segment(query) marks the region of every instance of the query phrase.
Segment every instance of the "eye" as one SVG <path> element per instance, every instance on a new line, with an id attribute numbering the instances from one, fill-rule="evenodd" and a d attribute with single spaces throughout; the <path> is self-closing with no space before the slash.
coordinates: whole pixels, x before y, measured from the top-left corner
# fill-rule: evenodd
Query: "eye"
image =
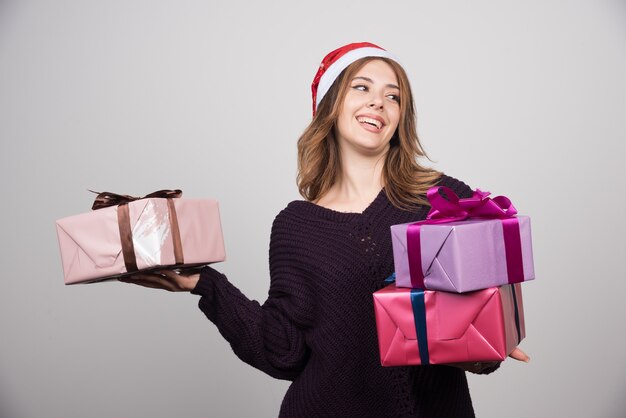
<path id="1" fill-rule="evenodd" d="M 368 92 L 368 87 L 364 85 L 360 84 L 362 85 L 356 85 L 352 86 L 353 89 L 366 92 L 367 90 Z"/>
<path id="2" fill-rule="evenodd" d="M 397 101 L 395 102 L 400 103 L 400 97 L 397 95 L 393 94 L 389 94 L 388 96 L 387 94 L 387 97 L 394 101 Z"/>

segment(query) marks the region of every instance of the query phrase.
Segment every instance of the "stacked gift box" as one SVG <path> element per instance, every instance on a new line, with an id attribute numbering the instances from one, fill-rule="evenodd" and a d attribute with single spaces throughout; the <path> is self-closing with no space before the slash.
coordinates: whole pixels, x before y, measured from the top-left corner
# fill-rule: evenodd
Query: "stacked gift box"
<path id="1" fill-rule="evenodd" d="M 476 190 L 471 198 L 459 199 L 451 189 L 444 187 L 433 187 L 427 193 L 432 208 L 425 221 L 391 226 L 395 270 L 395 282 L 374 293 L 374 301 L 381 362 L 383 366 L 440 364 L 504 360 L 525 336 L 525 330 L 521 283 L 534 279 L 530 224 L 530 217 L 517 215 L 517 211 L 508 198 L 501 196 L 489 199 L 489 193 Z"/>

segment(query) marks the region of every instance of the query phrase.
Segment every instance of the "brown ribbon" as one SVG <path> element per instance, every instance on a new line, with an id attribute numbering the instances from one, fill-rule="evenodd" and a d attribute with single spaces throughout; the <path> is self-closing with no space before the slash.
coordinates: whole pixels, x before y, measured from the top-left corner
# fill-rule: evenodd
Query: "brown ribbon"
<path id="1" fill-rule="evenodd" d="M 123 203 L 117 207 L 118 224 L 123 256 L 127 272 L 133 272 L 138 271 L 134 249 L 129 212 L 128 203 Z"/>
<path id="2" fill-rule="evenodd" d="M 163 189 L 149 194 L 142 197 L 138 197 L 126 195 L 122 195 L 108 192 L 101 192 L 101 193 L 90 190 L 89 191 L 97 194 L 96 198 L 93 203 L 92 210 L 95 210 L 107 207 L 131 202 L 132 201 L 149 198 L 178 198 L 182 196 L 182 191 L 178 189 L 174 190 Z"/>
<path id="3" fill-rule="evenodd" d="M 182 196 L 182 191 L 177 189 L 175 190 L 161 190 L 154 192 L 142 197 L 123 195 L 107 192 L 100 193 L 89 190 L 94 193 L 98 193 L 91 210 L 100 209 L 111 206 L 117 205 L 118 223 L 123 256 L 127 272 L 134 272 L 138 270 L 132 237 L 132 234 L 128 204 L 133 201 L 150 198 L 167 198 L 168 212 L 170 221 L 175 259 L 176 265 L 184 264 L 184 259 L 182 247 L 182 243 L 175 206 L 172 198 L 178 198 Z"/>

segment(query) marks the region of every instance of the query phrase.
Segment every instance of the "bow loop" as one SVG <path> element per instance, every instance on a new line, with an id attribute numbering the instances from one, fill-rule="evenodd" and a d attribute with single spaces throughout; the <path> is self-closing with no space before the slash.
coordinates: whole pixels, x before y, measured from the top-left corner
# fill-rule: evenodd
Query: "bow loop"
<path id="1" fill-rule="evenodd" d="M 426 196 L 431 204 L 431 209 L 427 215 L 427 219 L 447 219 L 462 220 L 471 217 L 477 217 L 501 219 L 516 216 L 517 210 L 507 196 L 498 196 L 493 198 L 489 198 L 490 193 L 479 189 L 475 190 L 470 198 L 460 199 L 452 189 L 444 186 L 436 186 L 429 189 Z"/>
<path id="2" fill-rule="evenodd" d="M 178 189 L 172 190 L 164 189 L 149 194 L 142 197 L 131 196 L 129 195 L 124 195 L 108 192 L 100 192 L 100 193 L 90 190 L 89 191 L 97 194 L 91 209 L 93 210 L 101 209 L 106 207 L 120 205 L 134 201 L 149 198 L 178 198 L 182 196 L 182 191 Z"/>
<path id="3" fill-rule="evenodd" d="M 431 204 L 431 209 L 428 215 L 428 219 L 451 218 L 464 218 L 468 216 L 467 212 L 460 204 L 460 200 L 453 190 L 444 186 L 432 187 L 427 191 L 427 197 Z"/>

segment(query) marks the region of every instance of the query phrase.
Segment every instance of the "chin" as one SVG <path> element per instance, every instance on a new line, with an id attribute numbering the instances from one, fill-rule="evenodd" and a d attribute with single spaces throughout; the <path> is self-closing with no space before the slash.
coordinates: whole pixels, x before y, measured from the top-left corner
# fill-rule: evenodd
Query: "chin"
<path id="1" fill-rule="evenodd" d="M 381 143 L 380 141 L 364 141 L 354 144 L 361 150 L 370 154 L 375 154 L 380 153 L 388 149 L 389 141 Z"/>

